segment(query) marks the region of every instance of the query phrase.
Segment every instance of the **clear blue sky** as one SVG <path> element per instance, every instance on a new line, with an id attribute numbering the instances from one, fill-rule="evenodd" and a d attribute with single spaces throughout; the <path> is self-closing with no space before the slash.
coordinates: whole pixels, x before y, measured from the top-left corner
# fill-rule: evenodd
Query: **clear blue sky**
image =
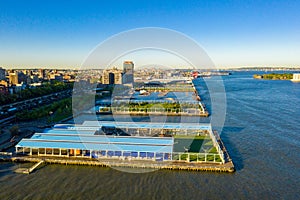
<path id="1" fill-rule="evenodd" d="M 79 66 L 84 59 L 95 46 L 112 35 L 130 29 L 144 27 L 160 27 L 172 29 L 183 33 L 195 39 L 206 51 L 218 67 L 244 66 L 272 65 L 300 66 L 300 1 L 278 0 L 270 1 L 266 0 L 256 1 L 241 0 L 237 1 L 215 1 L 211 0 L 205 1 L 198 0 L 168 1 L 157 0 L 117 1 L 113 0 L 93 1 L 67 1 L 45 0 L 41 1 L 28 0 L 24 1 L 0 0 L 0 66 L 7 67 L 52 67 Z"/>

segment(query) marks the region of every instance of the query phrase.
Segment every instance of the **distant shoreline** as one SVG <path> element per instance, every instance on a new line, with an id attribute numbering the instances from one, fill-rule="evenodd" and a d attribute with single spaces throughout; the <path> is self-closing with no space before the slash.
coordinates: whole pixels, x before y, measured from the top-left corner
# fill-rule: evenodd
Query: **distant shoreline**
<path id="1" fill-rule="evenodd" d="M 255 79 L 273 80 L 292 80 L 293 78 L 293 74 L 289 73 L 285 73 L 281 74 L 271 73 L 273 74 L 254 74 L 253 77 Z"/>

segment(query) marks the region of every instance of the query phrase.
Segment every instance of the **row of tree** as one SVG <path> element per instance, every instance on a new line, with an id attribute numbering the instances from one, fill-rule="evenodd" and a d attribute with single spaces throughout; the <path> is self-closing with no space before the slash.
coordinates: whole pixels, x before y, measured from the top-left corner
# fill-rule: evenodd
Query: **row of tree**
<path id="1" fill-rule="evenodd" d="M 33 88 L 29 88 L 29 87 L 16 93 L 17 94 L 6 94 L 0 93 L 0 105 L 3 105 L 29 99 L 38 97 L 53 93 L 58 92 L 69 89 L 72 89 L 73 87 L 73 83 L 55 82 L 53 83 L 47 83 L 41 86 L 40 86 Z"/>
<path id="2" fill-rule="evenodd" d="M 25 110 L 21 112 L 18 112 L 16 115 L 17 120 L 22 121 L 26 121 L 44 118 L 45 117 L 47 117 L 48 122 L 53 122 L 58 121 L 71 115 L 72 113 L 72 98 L 67 98 L 53 103 L 49 105 L 44 106 L 31 110 Z"/>
<path id="3" fill-rule="evenodd" d="M 180 103 L 176 102 L 170 103 L 167 102 L 161 103 L 160 102 L 154 103 L 145 102 L 137 103 L 130 102 L 129 105 L 130 108 L 147 108 L 158 107 L 162 107 L 166 109 L 176 109 L 185 108 L 183 109 L 190 108 L 198 108 L 198 105 L 193 103 Z M 128 103 L 127 103 L 122 104 L 117 106 L 119 106 L 128 107 Z"/>

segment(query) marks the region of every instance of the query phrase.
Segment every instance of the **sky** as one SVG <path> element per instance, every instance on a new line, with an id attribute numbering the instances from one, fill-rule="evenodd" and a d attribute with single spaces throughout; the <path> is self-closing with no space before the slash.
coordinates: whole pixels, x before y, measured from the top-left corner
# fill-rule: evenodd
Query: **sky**
<path id="1" fill-rule="evenodd" d="M 9 0 L 0 0 L 0 67 L 9 68 L 30 68 L 34 67 L 57 68 L 73 68 L 81 65 L 93 49 L 102 42 L 114 35 L 131 29 L 147 27 L 157 27 L 171 29 L 182 33 L 193 39 L 199 44 L 218 67 L 263 66 L 300 66 L 300 1 L 280 0 L 273 1 L 267 0 L 250 1 L 246 0 L 231 1 L 195 0 L 170 1 L 154 0 L 118 1 L 114 0 L 82 1 L 69 1 L 45 0 L 41 1 L 29 0 L 23 1 Z"/>

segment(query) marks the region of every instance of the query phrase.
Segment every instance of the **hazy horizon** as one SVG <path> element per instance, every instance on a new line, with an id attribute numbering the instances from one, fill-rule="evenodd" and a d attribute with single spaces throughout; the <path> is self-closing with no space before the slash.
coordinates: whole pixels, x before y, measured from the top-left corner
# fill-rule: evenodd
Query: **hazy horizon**
<path id="1" fill-rule="evenodd" d="M 278 70 L 285 69 L 289 70 L 291 69 L 300 70 L 300 66 L 253 66 L 238 66 L 222 68 L 220 67 L 221 68 L 216 67 L 215 69 L 207 68 L 197 69 L 193 69 L 189 67 L 164 67 L 160 67 L 154 66 L 156 67 L 147 67 L 147 69 L 154 68 L 156 69 L 167 70 L 173 69 L 178 70 L 189 70 L 187 69 L 194 70 L 226 70 L 245 69 L 271 69 L 280 69 Z M 2 68 L 8 70 L 36 70 L 40 69 L 59 70 L 99 70 L 110 69 L 113 67 L 103 67 L 99 68 L 95 67 L 88 68 L 72 67 L 23 67 L 25 68 L 17 67 L 8 68 L 6 67 L 0 66 L 0 68 Z M 123 66 L 113 66 L 116 67 L 118 69 L 123 69 Z M 135 70 L 139 70 L 144 69 L 141 67 L 137 67 L 139 68 L 135 68 Z"/>

